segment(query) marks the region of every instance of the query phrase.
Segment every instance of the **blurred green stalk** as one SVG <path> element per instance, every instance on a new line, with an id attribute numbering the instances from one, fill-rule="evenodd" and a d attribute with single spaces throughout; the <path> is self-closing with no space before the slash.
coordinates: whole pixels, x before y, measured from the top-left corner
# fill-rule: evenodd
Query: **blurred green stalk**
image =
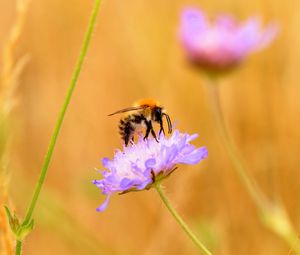
<path id="1" fill-rule="evenodd" d="M 16 48 L 22 33 L 27 14 L 28 8 L 31 0 L 16 0 L 16 17 L 8 33 L 7 39 L 4 42 L 1 54 L 0 88 L 0 205 L 8 204 L 13 205 L 8 195 L 8 187 L 10 180 L 9 163 L 11 150 L 10 146 L 11 142 L 11 125 L 10 121 L 12 110 L 16 104 L 17 101 L 15 93 L 20 83 L 20 76 L 29 59 L 28 54 L 21 57 L 15 57 Z M 14 238 L 13 234 L 10 230 L 11 219 L 7 220 L 7 211 L 4 206 L 0 210 L 0 246 L 1 254 L 12 255 L 15 248 L 13 242 Z"/>
<path id="2" fill-rule="evenodd" d="M 22 245 L 22 241 L 18 240 L 17 239 L 16 244 L 15 254 L 21 254 Z"/>
<path id="3" fill-rule="evenodd" d="M 210 104 L 213 114 L 218 133 L 232 162 L 235 171 L 249 195 L 254 202 L 260 214 L 262 221 L 266 226 L 280 237 L 294 250 L 295 254 L 300 255 L 300 240 L 298 237 L 297 233 L 293 227 L 285 210 L 283 205 L 278 202 L 270 201 L 263 193 L 252 178 L 248 174 L 248 170 L 232 139 L 227 131 L 220 101 L 219 91 L 219 87 L 214 77 L 209 77 L 209 81 L 207 86 Z"/>
<path id="4" fill-rule="evenodd" d="M 212 255 L 212 254 L 206 247 L 195 235 L 187 225 L 177 212 L 162 190 L 160 181 L 158 181 L 155 183 L 155 187 L 158 193 L 164 204 L 165 204 L 169 211 L 177 222 L 192 241 L 205 255 Z"/>
<path id="5" fill-rule="evenodd" d="M 77 84 L 78 78 L 81 71 L 82 67 L 91 39 L 92 34 L 94 30 L 95 25 L 97 16 L 100 8 L 101 0 L 96 0 L 95 2 L 87 29 L 82 46 L 79 57 L 72 76 L 67 93 L 55 126 L 46 155 L 44 161 L 38 181 L 34 191 L 32 199 L 29 204 L 26 215 L 22 224 L 21 223 L 21 228 L 27 226 L 32 220 L 32 215 L 36 206 L 38 198 L 39 198 L 40 192 L 45 180 L 50 161 L 52 157 L 55 146 L 59 133 L 61 129 L 65 114 L 69 104 L 74 90 Z M 17 242 L 15 254 L 17 255 L 21 254 L 22 244 L 22 239 L 18 239 Z"/>

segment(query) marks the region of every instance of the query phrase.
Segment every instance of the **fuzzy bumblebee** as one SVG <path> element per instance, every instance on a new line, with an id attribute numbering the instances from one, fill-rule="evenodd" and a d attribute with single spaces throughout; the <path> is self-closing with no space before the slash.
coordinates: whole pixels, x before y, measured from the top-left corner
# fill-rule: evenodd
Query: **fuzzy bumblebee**
<path id="1" fill-rule="evenodd" d="M 168 129 L 168 134 L 172 133 L 172 124 L 169 115 L 165 111 L 165 110 L 156 100 L 152 99 L 143 99 L 136 102 L 132 107 L 128 107 L 117 111 L 108 115 L 110 116 L 121 113 L 124 113 L 124 115 L 120 120 L 119 128 L 119 132 L 126 146 L 130 143 L 129 142 L 133 143 L 134 135 L 138 129 L 142 128 L 146 128 L 146 132 L 144 138 L 147 139 L 150 133 L 156 140 L 158 142 L 156 134 L 153 128 L 152 122 L 157 122 L 160 126 L 158 137 L 161 133 L 165 134 L 163 123 L 163 117 L 165 116 L 167 121 Z"/>

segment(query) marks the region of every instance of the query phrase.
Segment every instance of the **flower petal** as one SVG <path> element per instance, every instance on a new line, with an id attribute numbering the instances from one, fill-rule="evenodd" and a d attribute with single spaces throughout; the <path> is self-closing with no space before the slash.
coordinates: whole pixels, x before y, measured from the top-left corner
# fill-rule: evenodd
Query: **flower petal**
<path id="1" fill-rule="evenodd" d="M 106 199 L 105 197 L 105 200 L 102 205 L 96 208 L 96 211 L 100 212 L 104 211 L 107 207 L 109 203 L 110 199 L 110 195 L 107 195 Z"/>

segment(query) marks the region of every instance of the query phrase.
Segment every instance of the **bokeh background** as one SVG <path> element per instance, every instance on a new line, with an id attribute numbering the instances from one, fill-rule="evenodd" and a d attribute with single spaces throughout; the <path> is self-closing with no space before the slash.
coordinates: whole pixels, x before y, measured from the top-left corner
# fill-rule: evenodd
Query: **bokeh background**
<path id="1" fill-rule="evenodd" d="M 267 50 L 252 55 L 241 67 L 221 79 L 221 99 L 227 124 L 250 169 L 250 173 L 268 196 L 282 200 L 296 229 L 300 229 L 299 189 L 300 185 L 300 140 L 299 121 L 300 101 L 299 80 L 300 53 L 299 14 L 300 2 L 295 0 L 280 1 L 266 0 L 241 1 L 227 0 L 173 0 L 132 1 L 106 0 L 103 4 L 86 61 L 64 123 L 39 202 L 34 215 L 36 226 L 24 243 L 24 255 L 73 254 L 141 255 L 200 254 L 164 207 L 155 190 L 114 196 L 106 212 L 98 213 L 94 210 L 105 199 L 90 181 L 101 176 L 94 170 L 102 167 L 100 158 L 112 156 L 115 149 L 122 147 L 117 128 L 119 116 L 107 117 L 109 113 L 130 105 L 138 98 L 153 97 L 162 102 L 178 128 L 183 131 L 201 134 L 195 142 L 197 146 L 207 145 L 209 157 L 198 166 L 181 166 L 164 184 L 168 196 L 193 230 L 217 255 L 256 254 L 289 254 L 290 248 L 271 232 L 262 226 L 253 204 L 234 172 L 225 150 L 218 138 L 208 103 L 204 75 L 193 69 L 187 64 L 177 39 L 180 9 L 188 5 L 201 7 L 212 17 L 220 13 L 229 12 L 242 20 L 252 15 L 261 15 L 264 23 L 275 21 L 280 27 L 280 34 Z M 28 54 L 30 58 L 19 78 L 19 86 L 16 97 L 18 103 L 11 115 L 10 130 L 11 137 L 9 203 L 19 215 L 24 215 L 38 177 L 51 134 L 75 64 L 88 20 L 93 1 L 73 0 L 32 0 L 28 7 L 27 16 L 18 42 L 15 49 L 15 58 Z M 0 0 L 0 49 L 3 45 L 16 18 L 15 0 Z"/>

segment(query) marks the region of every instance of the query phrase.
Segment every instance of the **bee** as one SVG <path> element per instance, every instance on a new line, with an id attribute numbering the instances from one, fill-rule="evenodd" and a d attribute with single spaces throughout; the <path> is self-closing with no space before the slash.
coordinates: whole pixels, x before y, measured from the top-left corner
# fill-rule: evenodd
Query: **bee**
<path id="1" fill-rule="evenodd" d="M 165 134 L 163 123 L 163 118 L 165 115 L 167 123 L 169 135 L 172 131 L 172 124 L 169 115 L 165 111 L 165 110 L 156 100 L 152 99 L 143 99 L 138 101 L 131 107 L 125 108 L 117 111 L 108 115 L 109 116 L 121 113 L 126 113 L 120 120 L 119 127 L 119 132 L 124 142 L 126 147 L 130 141 L 130 143 L 134 143 L 134 135 L 140 127 L 146 128 L 146 132 L 143 140 L 147 139 L 150 133 L 158 143 L 157 137 L 152 125 L 152 122 L 157 122 L 160 126 L 159 137 L 161 133 Z"/>

